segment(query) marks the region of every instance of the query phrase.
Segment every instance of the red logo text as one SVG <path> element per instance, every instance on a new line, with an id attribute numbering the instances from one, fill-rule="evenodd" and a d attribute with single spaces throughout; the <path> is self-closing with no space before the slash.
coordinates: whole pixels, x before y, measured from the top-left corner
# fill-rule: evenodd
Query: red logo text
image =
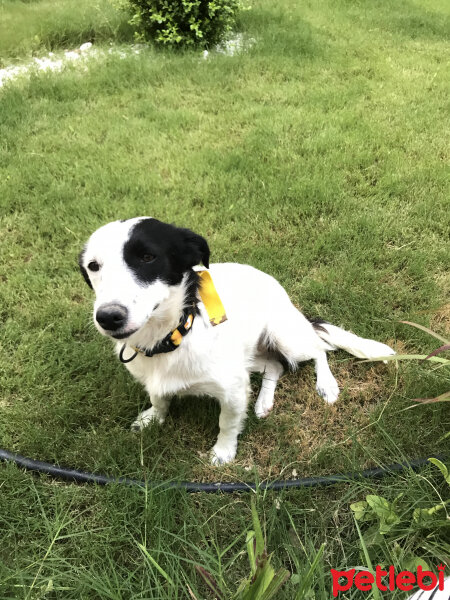
<path id="1" fill-rule="evenodd" d="M 346 571 L 342 571 L 331 569 L 333 581 L 333 596 L 337 597 L 340 591 L 347 591 L 354 586 L 359 590 L 364 591 L 370 591 L 374 584 L 380 591 L 393 591 L 397 589 L 404 591 L 411 591 L 416 584 L 421 590 L 430 591 L 437 586 L 441 592 L 444 588 L 444 575 L 445 565 L 438 565 L 438 575 L 430 571 L 425 570 L 419 565 L 416 573 L 409 571 L 402 571 L 396 574 L 394 566 L 389 566 L 385 571 L 377 564 L 374 575 L 371 571 L 358 571 L 351 569 Z"/>

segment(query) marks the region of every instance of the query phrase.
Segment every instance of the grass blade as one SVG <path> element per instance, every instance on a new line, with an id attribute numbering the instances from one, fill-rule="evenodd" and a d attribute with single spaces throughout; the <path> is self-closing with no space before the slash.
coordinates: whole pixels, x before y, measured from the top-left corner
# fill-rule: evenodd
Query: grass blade
<path id="1" fill-rule="evenodd" d="M 375 578 L 375 571 L 372 564 L 368 551 L 356 519 L 355 518 L 355 523 L 362 548 L 368 568 Z M 382 600 L 379 589 L 374 585 L 372 585 L 372 593 L 375 600 Z"/>
<path id="2" fill-rule="evenodd" d="M 256 543 L 255 553 L 257 557 L 262 555 L 265 548 L 264 539 L 259 519 L 257 512 L 255 503 L 252 497 L 251 507 L 253 526 L 254 531 L 255 535 Z"/>
<path id="3" fill-rule="evenodd" d="M 255 536 L 254 531 L 250 531 L 247 533 L 246 542 L 247 549 L 250 565 L 252 575 L 256 572 L 256 568 L 255 547 Z"/>
<path id="4" fill-rule="evenodd" d="M 425 404 L 436 403 L 446 401 L 450 401 L 450 391 L 448 391 L 435 398 L 429 398 L 425 399 L 419 398 L 413 399 L 414 402 L 419 402 L 417 403 Z"/>
<path id="5" fill-rule="evenodd" d="M 295 600 L 302 600 L 305 596 L 308 591 L 309 590 L 313 575 L 317 568 L 319 562 L 323 554 L 325 546 L 325 543 L 322 543 L 309 569 L 304 578 L 300 581 L 300 586 L 295 597 Z"/>
<path id="6" fill-rule="evenodd" d="M 438 348 L 428 355 L 425 360 L 426 360 L 440 353 L 445 351 L 450 350 L 450 344 L 446 344 Z"/>
<path id="7" fill-rule="evenodd" d="M 224 597 L 219 589 L 218 585 L 216 581 L 210 573 L 205 569 L 199 565 L 195 565 L 195 569 L 201 576 L 208 587 L 215 595 L 218 600 L 224 600 Z"/>
<path id="8" fill-rule="evenodd" d="M 400 321 L 400 322 L 417 328 L 423 331 L 445 343 L 449 344 L 450 340 L 446 339 L 430 329 L 426 327 L 416 323 L 407 321 Z"/>
<path id="9" fill-rule="evenodd" d="M 449 471 L 446 465 L 436 458 L 429 458 L 428 461 L 438 467 L 444 477 L 445 481 L 449 484 L 450 484 L 450 476 Z"/>
<path id="10" fill-rule="evenodd" d="M 144 555 L 144 556 L 157 570 L 170 585 L 173 586 L 175 585 L 173 581 L 163 568 L 161 567 L 149 553 L 145 546 L 144 547 L 141 543 L 137 543 L 138 546 L 141 551 Z"/>
<path id="11" fill-rule="evenodd" d="M 289 579 L 290 575 L 289 571 L 285 569 L 280 569 L 273 577 L 273 579 L 265 590 L 260 600 L 270 600 L 275 597 L 275 595 L 285 582 Z"/>
<path id="12" fill-rule="evenodd" d="M 444 364 L 450 364 L 450 360 L 434 356 L 428 359 L 427 355 L 408 355 L 410 354 L 401 355 L 395 354 L 397 355 L 393 355 L 377 357 L 362 360 L 361 362 L 372 362 L 391 361 L 414 360 L 422 360 L 422 361 L 427 359 L 431 362 L 438 362 Z"/>

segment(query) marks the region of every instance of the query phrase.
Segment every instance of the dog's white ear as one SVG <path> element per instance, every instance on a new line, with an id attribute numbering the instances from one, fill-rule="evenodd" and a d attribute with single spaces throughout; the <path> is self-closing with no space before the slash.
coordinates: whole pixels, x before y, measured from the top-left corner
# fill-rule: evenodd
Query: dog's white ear
<path id="1" fill-rule="evenodd" d="M 201 263 L 207 268 L 209 267 L 210 250 L 207 241 L 201 236 L 187 229 L 182 229 L 184 246 L 183 260 L 188 269 Z"/>
<path id="2" fill-rule="evenodd" d="M 83 265 L 83 259 L 86 248 L 84 247 L 79 256 L 78 262 L 81 273 L 84 279 L 91 289 L 93 288 L 90 279 L 86 270 Z"/>

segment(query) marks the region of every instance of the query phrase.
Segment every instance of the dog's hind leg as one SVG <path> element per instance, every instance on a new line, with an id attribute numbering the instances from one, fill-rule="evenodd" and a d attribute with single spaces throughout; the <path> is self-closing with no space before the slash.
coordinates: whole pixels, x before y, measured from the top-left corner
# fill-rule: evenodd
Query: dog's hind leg
<path id="1" fill-rule="evenodd" d="M 339 394 L 338 385 L 328 366 L 326 352 L 337 348 L 321 338 L 315 328 L 303 314 L 297 310 L 286 296 L 284 300 L 282 309 L 278 313 L 276 319 L 271 319 L 270 328 L 266 333 L 265 340 L 268 347 L 277 351 L 282 355 L 291 367 L 295 368 L 297 363 L 314 359 L 317 378 L 316 391 L 329 403 L 335 402 Z"/>
<path id="2" fill-rule="evenodd" d="M 333 403 L 337 400 L 339 393 L 339 388 L 336 380 L 330 370 L 327 359 L 326 353 L 322 352 L 315 360 L 316 378 L 316 389 L 319 395 L 329 403 Z"/>
<path id="3" fill-rule="evenodd" d="M 265 418 L 273 408 L 275 391 L 278 380 L 282 374 L 284 369 L 280 362 L 268 358 L 263 364 L 261 371 L 263 375 L 260 391 L 254 407 L 255 413 L 258 418 Z"/>

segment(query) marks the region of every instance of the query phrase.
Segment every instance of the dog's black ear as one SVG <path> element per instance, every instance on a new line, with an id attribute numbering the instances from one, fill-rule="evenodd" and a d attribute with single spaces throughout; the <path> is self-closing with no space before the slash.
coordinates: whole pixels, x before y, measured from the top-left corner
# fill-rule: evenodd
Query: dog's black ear
<path id="1" fill-rule="evenodd" d="M 201 263 L 202 262 L 205 267 L 209 269 L 209 264 L 210 252 L 208 244 L 203 237 L 187 229 L 183 229 L 184 247 L 183 260 L 187 268 L 190 268 Z"/>
<path id="2" fill-rule="evenodd" d="M 84 247 L 80 254 L 78 260 L 79 267 L 82 275 L 84 279 L 91 289 L 92 289 L 92 285 L 90 279 L 86 270 L 83 265 L 83 259 L 85 251 Z"/>

